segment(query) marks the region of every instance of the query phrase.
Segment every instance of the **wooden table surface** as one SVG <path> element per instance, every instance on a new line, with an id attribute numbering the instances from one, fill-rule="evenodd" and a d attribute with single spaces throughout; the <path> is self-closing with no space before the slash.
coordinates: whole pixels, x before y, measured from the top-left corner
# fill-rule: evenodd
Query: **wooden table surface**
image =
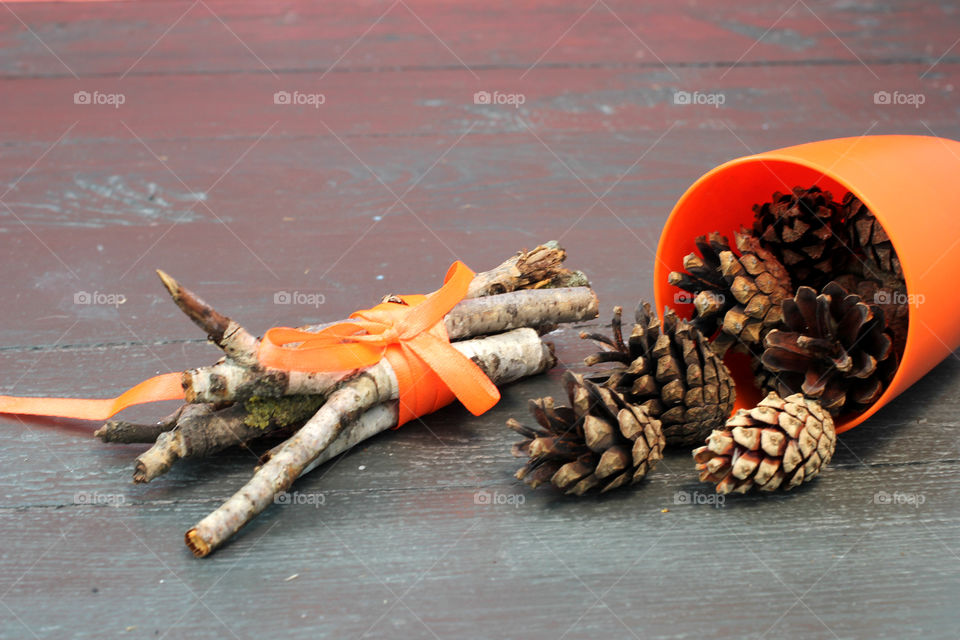
<path id="1" fill-rule="evenodd" d="M 8 4 L 0 9 L 0 297 L 0 394 L 110 396 L 151 374 L 207 364 L 219 356 L 167 298 L 152 270 L 163 268 L 257 333 L 273 325 L 336 319 L 389 293 L 431 290 L 455 257 L 484 270 L 523 247 L 557 238 L 594 282 L 603 311 L 652 297 L 653 250 L 669 210 L 688 185 L 719 162 L 753 152 L 829 137 L 902 132 L 960 138 L 960 9 L 952 2 L 732 1 L 425 2 L 410 0 L 331 3 L 190 1 Z M 181 542 L 184 531 L 243 484 L 255 463 L 250 450 L 234 449 L 210 460 L 179 464 L 169 475 L 145 486 L 131 484 L 132 460 L 145 446 L 100 444 L 88 423 L 0 416 L 0 638 L 597 638 L 957 638 L 960 616 L 959 359 L 956 354 L 864 425 L 842 436 L 834 461 L 820 479 L 788 494 L 731 497 L 721 505 L 701 504 L 712 488 L 698 483 L 688 451 L 672 452 L 644 486 L 595 499 L 568 499 L 517 483 L 505 419 L 525 415 L 527 399 L 557 393 L 560 374 L 590 351 L 569 327 L 553 335 L 563 367 L 505 390 L 501 404 L 480 418 L 454 407 L 373 440 L 297 482 L 295 490 L 319 503 L 272 507 L 213 557 L 196 561 Z M 317 294 L 322 306 L 273 304 L 279 291 Z M 876 103 L 877 91 L 923 95 L 922 105 Z M 722 97 L 723 104 L 675 104 L 678 90 Z M 126 416 L 147 420 L 164 414 L 167 405 L 132 408 Z M 496 93 L 505 104 L 475 104 L 480 91 Z M 306 104 L 275 104 L 274 93 L 285 91 Z M 900 497 L 892 504 L 876 504 L 879 491 Z M 482 504 L 478 491 L 490 492 L 501 504 Z"/>

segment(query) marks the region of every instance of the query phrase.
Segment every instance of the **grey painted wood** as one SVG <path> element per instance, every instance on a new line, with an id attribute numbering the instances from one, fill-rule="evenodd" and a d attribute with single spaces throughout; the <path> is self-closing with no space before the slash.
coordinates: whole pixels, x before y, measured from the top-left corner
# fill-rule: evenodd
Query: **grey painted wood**
<path id="1" fill-rule="evenodd" d="M 4 419 L 4 445 L 0 450 L 0 558 L 7 611 L 2 637 L 102 637 L 128 632 L 133 637 L 262 637 L 281 629 L 293 637 L 525 637 L 697 637 L 709 626 L 721 637 L 904 637 L 904 633 L 949 638 L 960 581 L 956 570 L 960 507 L 957 489 L 958 437 L 954 393 L 960 360 L 952 358 L 870 423 L 842 437 L 836 460 L 818 481 L 791 494 L 729 497 L 719 506 L 707 487 L 698 483 L 688 455 L 673 452 L 640 489 L 590 500 L 565 499 L 545 490 L 529 491 L 510 476 L 519 463 L 508 453 L 513 434 L 501 426 L 506 417 L 524 415 L 526 398 L 556 392 L 558 372 L 508 388 L 499 407 L 477 419 L 456 407 L 377 438 L 296 483 L 297 503 L 273 507 L 212 558 L 197 562 L 181 543 L 182 532 L 245 481 L 254 458 L 238 449 L 208 461 L 183 464 L 167 477 L 144 487 L 129 484 L 130 461 L 142 447 L 101 445 L 80 433 Z M 576 358 L 587 350 L 568 330 L 556 336 L 560 352 Z M 893 504 L 877 504 L 880 491 L 893 496 Z"/>

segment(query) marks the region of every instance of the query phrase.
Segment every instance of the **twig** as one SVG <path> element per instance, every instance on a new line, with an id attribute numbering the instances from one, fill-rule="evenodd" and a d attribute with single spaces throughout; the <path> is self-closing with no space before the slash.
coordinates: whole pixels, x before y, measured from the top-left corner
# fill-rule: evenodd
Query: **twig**
<path id="1" fill-rule="evenodd" d="M 287 490 L 308 465 L 336 440 L 346 426 L 376 405 L 396 399 L 398 391 L 395 376 L 388 361 L 383 360 L 346 382 L 329 396 L 326 402 L 310 420 L 265 464 L 261 467 L 244 487 L 185 534 L 185 543 L 197 557 L 206 556 L 272 503 L 276 495 Z M 544 371 L 554 363 L 553 354 L 532 329 L 519 329 L 502 335 L 456 343 L 454 347 L 475 361 L 492 378 L 500 380 L 514 380 Z"/>
<path id="2" fill-rule="evenodd" d="M 477 274 L 469 288 L 466 298 L 473 298 L 503 293 L 523 289 L 558 288 L 590 286 L 586 277 L 581 271 L 572 271 L 561 266 L 567 254 L 556 241 L 549 241 L 529 251 L 521 251 L 494 269 Z"/>
<path id="3" fill-rule="evenodd" d="M 160 434 L 174 428 L 181 414 L 187 405 L 182 405 L 175 412 L 153 424 L 141 424 L 118 420 L 110 420 L 94 433 L 94 436 L 107 443 L 143 443 L 154 442 Z"/>
<path id="4" fill-rule="evenodd" d="M 394 401 L 377 405 L 362 414 L 357 420 L 346 426 L 335 440 L 316 458 L 306 466 L 300 474 L 300 478 L 307 474 L 318 466 L 347 451 L 359 443 L 382 432 L 391 428 L 397 424 L 399 407 L 398 402 Z M 286 442 L 282 442 L 264 453 L 261 457 L 256 471 L 265 464 L 285 446 Z M 503 383 L 494 380 L 498 385 Z"/>
<path id="5" fill-rule="evenodd" d="M 185 413 L 174 428 L 156 439 L 155 444 L 146 452 L 137 458 L 133 477 L 135 483 L 146 483 L 165 473 L 181 458 L 208 456 L 227 448 L 257 438 L 282 432 L 290 432 L 299 428 L 317 411 L 324 401 L 323 396 L 287 396 L 280 398 L 265 398 L 255 397 L 213 412 Z"/>
<path id="6" fill-rule="evenodd" d="M 198 326 L 207 333 L 209 339 L 217 345 L 232 359 L 241 365 L 252 365 L 256 363 L 258 342 L 257 338 L 231 319 L 219 313 L 195 294 L 181 285 L 164 271 L 158 269 L 157 273 L 176 305 Z"/>
<path id="7" fill-rule="evenodd" d="M 174 438 L 175 431 L 165 431 L 158 436 L 155 445 L 137 459 L 137 466 L 134 475 L 134 482 L 145 482 L 142 469 L 162 470 L 157 473 L 165 472 L 179 457 L 175 448 L 166 444 Z M 204 418 L 213 413 L 213 404 L 191 404 L 185 405 L 178 419 L 178 425 Z"/>

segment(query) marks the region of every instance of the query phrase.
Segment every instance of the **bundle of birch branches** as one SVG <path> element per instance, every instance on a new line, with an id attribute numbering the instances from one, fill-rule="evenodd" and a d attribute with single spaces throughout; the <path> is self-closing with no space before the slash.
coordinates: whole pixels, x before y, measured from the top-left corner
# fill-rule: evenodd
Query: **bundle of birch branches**
<path id="1" fill-rule="evenodd" d="M 281 370 L 266 367 L 258 360 L 259 339 L 162 271 L 157 272 L 177 306 L 224 352 L 224 357 L 212 365 L 182 372 L 185 403 L 169 416 L 152 425 L 113 420 L 106 422 L 95 434 L 102 442 L 154 444 L 135 460 L 133 481 L 147 483 L 168 472 L 179 459 L 210 456 L 225 449 L 267 437 L 286 439 L 263 455 L 250 480 L 223 504 L 186 532 L 185 543 L 197 557 L 207 556 L 290 488 L 296 479 L 370 437 L 398 425 L 398 386 L 396 376 L 387 358 L 368 368 L 331 373 Z M 521 251 L 493 269 L 476 274 L 465 297 L 443 319 L 452 346 L 475 363 L 498 387 L 545 371 L 556 364 L 552 346 L 540 337 L 560 325 L 594 319 L 598 313 L 597 299 L 584 273 L 564 268 L 565 251 L 553 241 L 527 251 Z M 318 332 L 336 323 L 299 327 L 303 331 Z"/>

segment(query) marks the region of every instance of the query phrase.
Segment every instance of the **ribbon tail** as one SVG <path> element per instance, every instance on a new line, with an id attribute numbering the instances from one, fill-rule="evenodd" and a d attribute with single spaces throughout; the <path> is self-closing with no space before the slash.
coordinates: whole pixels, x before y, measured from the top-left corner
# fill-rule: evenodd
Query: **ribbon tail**
<path id="1" fill-rule="evenodd" d="M 184 399 L 184 394 L 181 384 L 181 373 L 174 372 L 152 377 L 134 386 L 116 398 L 102 399 L 84 399 L 0 396 L 0 413 L 62 417 L 86 420 L 106 420 L 129 406 L 156 401 Z"/>

